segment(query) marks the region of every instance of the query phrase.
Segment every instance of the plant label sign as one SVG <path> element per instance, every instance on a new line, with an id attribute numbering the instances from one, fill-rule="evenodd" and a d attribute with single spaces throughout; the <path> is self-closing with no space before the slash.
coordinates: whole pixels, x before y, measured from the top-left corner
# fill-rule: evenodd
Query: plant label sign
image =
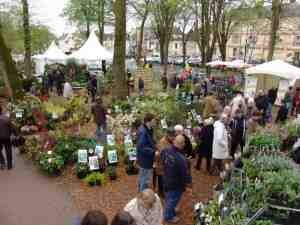
<path id="1" fill-rule="evenodd" d="M 90 157 L 89 158 L 89 167 L 91 171 L 95 170 L 99 170 L 100 167 L 99 166 L 98 156 L 92 156 Z"/>
<path id="2" fill-rule="evenodd" d="M 81 150 L 83 149 L 79 150 L 78 151 L 78 163 L 87 163 L 88 161 L 88 151 L 86 150 Z"/>
<path id="3" fill-rule="evenodd" d="M 54 119 L 58 119 L 58 115 L 56 113 L 52 113 L 52 118 Z"/>
<path id="4" fill-rule="evenodd" d="M 18 118 L 19 119 L 23 117 L 23 112 L 25 111 L 22 110 L 18 110 L 16 113 L 16 118 Z"/>
<path id="5" fill-rule="evenodd" d="M 107 144 L 111 146 L 115 145 L 115 140 L 114 135 L 107 135 Z"/>
<path id="6" fill-rule="evenodd" d="M 110 150 L 110 152 L 109 150 L 107 154 L 108 156 L 108 162 L 111 164 L 116 163 L 118 162 L 118 158 L 117 151 L 115 150 Z"/>
<path id="7" fill-rule="evenodd" d="M 104 153 L 103 155 L 104 151 L 104 146 L 98 145 L 96 145 L 95 149 L 95 153 L 101 160 L 104 156 Z"/>
<path id="8" fill-rule="evenodd" d="M 129 160 L 131 161 L 135 161 L 137 158 L 137 152 L 136 148 L 129 148 L 128 151 Z"/>
<path id="9" fill-rule="evenodd" d="M 167 123 L 165 119 L 162 119 L 161 122 L 161 126 L 163 129 L 167 129 L 168 127 Z"/>
<path id="10" fill-rule="evenodd" d="M 130 135 L 126 135 L 124 138 L 124 142 L 125 148 L 128 148 L 133 146 L 133 142 Z"/>

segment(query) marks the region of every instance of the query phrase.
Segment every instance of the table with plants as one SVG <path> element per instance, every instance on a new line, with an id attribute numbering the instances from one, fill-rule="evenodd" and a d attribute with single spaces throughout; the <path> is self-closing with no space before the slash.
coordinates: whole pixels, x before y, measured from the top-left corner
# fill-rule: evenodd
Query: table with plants
<path id="1" fill-rule="evenodd" d="M 270 225 L 279 224 L 283 225 L 288 224 L 298 224 L 300 212 L 300 172 L 299 167 L 291 157 L 294 151 L 291 142 L 296 142 L 295 137 L 299 137 L 299 122 L 292 121 L 278 129 L 286 132 L 273 132 L 268 129 L 262 129 L 257 133 L 249 137 L 246 149 L 238 166 L 232 165 L 225 173 L 221 175 L 223 181 L 218 185 L 215 198 L 207 204 L 198 203 L 195 208 L 196 216 L 195 220 L 197 225 L 211 224 L 214 225 L 239 224 Z"/>

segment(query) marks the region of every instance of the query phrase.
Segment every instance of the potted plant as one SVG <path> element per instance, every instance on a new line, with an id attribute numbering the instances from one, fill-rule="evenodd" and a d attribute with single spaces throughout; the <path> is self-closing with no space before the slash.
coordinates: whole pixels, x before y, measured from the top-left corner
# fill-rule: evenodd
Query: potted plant
<path id="1" fill-rule="evenodd" d="M 117 179 L 117 175 L 116 168 L 115 166 L 109 166 L 107 169 L 107 173 L 109 178 L 111 179 L 109 180 L 116 180 Z"/>
<path id="2" fill-rule="evenodd" d="M 81 179 L 85 178 L 89 173 L 89 168 L 88 164 L 82 163 L 78 163 L 76 166 L 76 173 L 78 178 Z"/>
<path id="3" fill-rule="evenodd" d="M 98 172 L 93 172 L 87 176 L 84 181 L 91 186 L 96 186 L 103 185 L 105 182 L 105 175 Z"/>
<path id="4" fill-rule="evenodd" d="M 42 153 L 39 160 L 39 164 L 41 169 L 51 175 L 60 175 L 63 167 L 64 166 L 64 162 L 63 157 L 57 154 L 53 153 L 51 152 L 53 151 L 49 151 L 46 153 Z"/>

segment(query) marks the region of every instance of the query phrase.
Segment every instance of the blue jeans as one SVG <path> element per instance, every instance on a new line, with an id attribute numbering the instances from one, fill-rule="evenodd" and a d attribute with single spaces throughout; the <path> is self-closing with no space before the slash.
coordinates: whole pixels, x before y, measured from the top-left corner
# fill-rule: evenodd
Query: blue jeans
<path id="1" fill-rule="evenodd" d="M 169 191 L 165 193 L 165 205 L 164 218 L 166 222 L 170 221 L 171 220 L 176 216 L 175 209 L 181 198 L 183 192 L 181 191 Z"/>
<path id="2" fill-rule="evenodd" d="M 138 188 L 139 192 L 141 192 L 146 189 L 149 188 L 149 185 L 153 176 L 153 169 L 149 169 L 141 168 L 139 170 L 138 184 Z"/>

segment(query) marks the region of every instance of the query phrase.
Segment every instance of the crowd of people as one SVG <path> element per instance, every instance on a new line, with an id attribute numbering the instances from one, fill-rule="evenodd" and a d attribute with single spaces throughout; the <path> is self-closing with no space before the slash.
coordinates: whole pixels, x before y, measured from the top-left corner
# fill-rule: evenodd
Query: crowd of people
<path id="1" fill-rule="evenodd" d="M 155 115 L 147 113 L 137 132 L 137 161 L 139 168 L 139 174 L 137 183 L 138 195 L 124 207 L 123 211 L 117 212 L 110 225 L 161 225 L 164 221 L 171 225 L 180 222 L 180 209 L 178 205 L 185 192 L 191 193 L 192 183 L 192 175 L 191 170 L 195 161 L 194 169 L 201 170 L 205 158 L 206 172 L 210 175 L 219 176 L 231 162 L 235 160 L 238 155 L 243 153 L 248 134 L 255 133 L 259 125 L 263 126 L 274 122 L 278 123 L 285 122 L 289 116 L 296 116 L 300 111 L 300 89 L 289 88 L 281 102 L 276 118 L 273 118 L 273 107 L 277 98 L 277 89 L 271 89 L 266 93 L 260 90 L 255 98 L 249 97 L 238 91 L 229 104 L 224 106 L 210 90 L 210 82 L 206 80 L 199 87 L 204 94 L 204 106 L 202 116 L 202 122 L 190 133 L 180 124 L 166 129 L 163 137 L 159 140 L 154 140 L 157 119 Z M 107 112 L 100 97 L 97 97 L 97 77 L 88 75 L 88 89 L 93 102 L 91 110 L 94 116 L 94 121 L 96 125 L 96 137 L 104 143 L 106 138 L 106 125 Z M 10 137 L 16 133 L 9 118 L 0 109 L 0 147 L 6 150 L 6 163 L 1 149 L 0 154 L 0 168 L 12 169 L 12 154 Z M 51 91 L 55 88 L 58 94 L 68 98 L 72 96 L 72 88 L 69 83 L 65 81 L 65 76 L 61 69 L 50 71 L 45 82 L 47 90 Z M 108 225 L 108 218 L 100 211 L 89 211 L 79 224 L 83 225 Z M 138 82 L 139 95 L 144 96 L 145 82 L 140 76 Z M 181 80 L 172 80 L 170 85 L 176 87 L 180 81 L 186 79 L 184 76 Z M 193 147 L 193 140 L 197 144 Z M 164 205 L 160 202 L 164 198 Z M 157 190 L 157 195 L 153 190 Z"/>

